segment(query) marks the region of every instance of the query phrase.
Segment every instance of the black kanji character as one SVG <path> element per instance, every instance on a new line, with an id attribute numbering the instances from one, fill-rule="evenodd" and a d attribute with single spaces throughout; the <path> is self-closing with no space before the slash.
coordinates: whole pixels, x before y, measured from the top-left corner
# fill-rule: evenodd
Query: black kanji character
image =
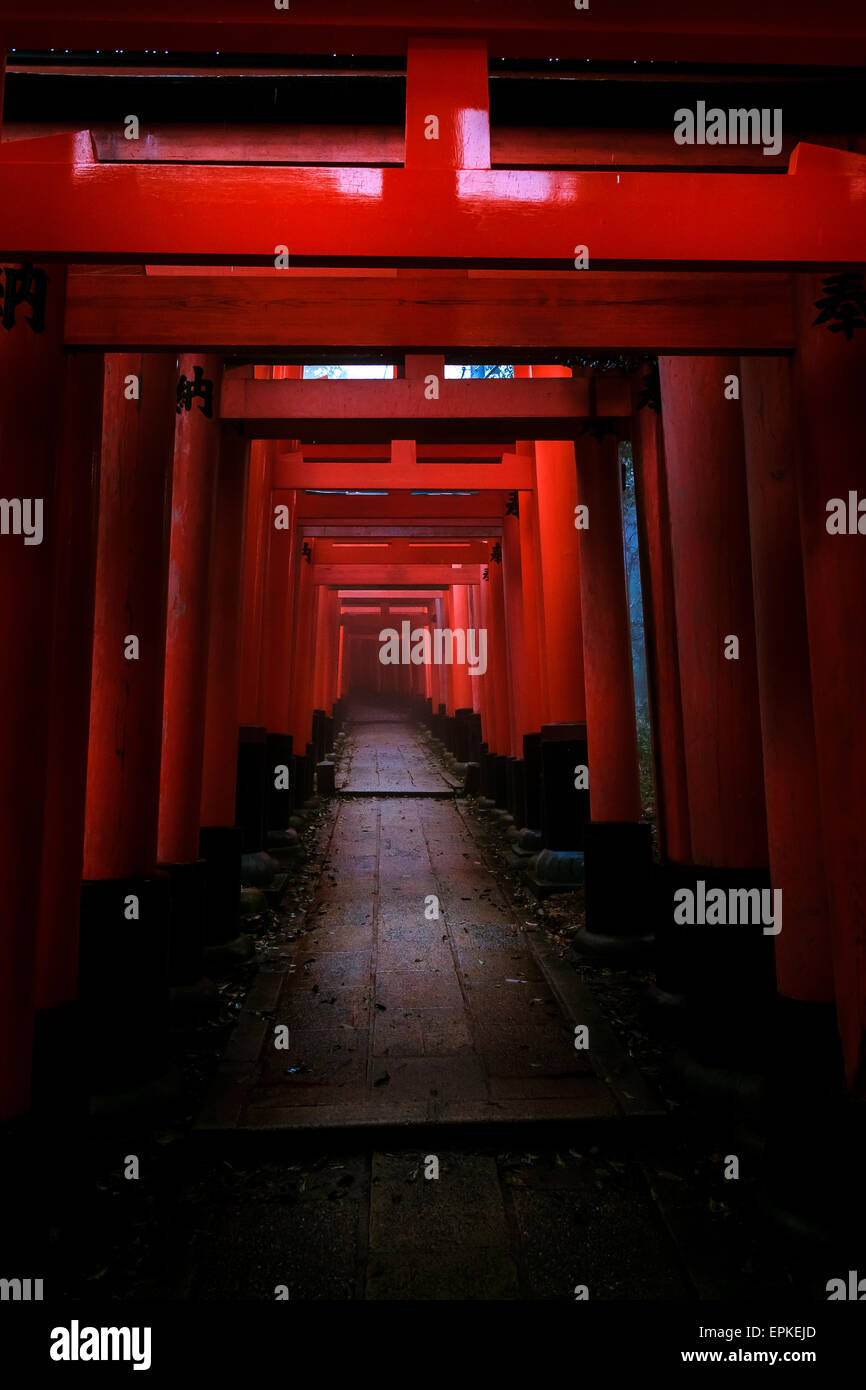
<path id="1" fill-rule="evenodd" d="M 862 272 L 847 271 L 824 278 L 822 284 L 827 296 L 813 303 L 821 311 L 812 326 L 826 323 L 832 333 L 843 332 L 849 342 L 857 325 L 866 320 L 866 291 Z M 830 322 L 831 318 L 838 322 Z"/>
<path id="2" fill-rule="evenodd" d="M 34 311 L 26 320 L 35 334 L 44 331 L 48 276 L 43 269 L 26 263 L 17 268 L 10 266 L 5 267 L 5 289 L 0 283 L 0 297 L 3 301 L 2 326 L 9 331 L 15 326 L 15 310 L 20 305 L 27 304 Z"/>
<path id="3" fill-rule="evenodd" d="M 207 419 L 213 417 L 213 381 L 203 377 L 203 368 L 197 364 L 193 369 L 195 378 L 191 382 L 183 373 L 180 377 L 177 386 L 177 398 L 176 413 L 180 414 L 182 410 L 190 411 L 194 397 L 200 399 L 200 409 Z"/>

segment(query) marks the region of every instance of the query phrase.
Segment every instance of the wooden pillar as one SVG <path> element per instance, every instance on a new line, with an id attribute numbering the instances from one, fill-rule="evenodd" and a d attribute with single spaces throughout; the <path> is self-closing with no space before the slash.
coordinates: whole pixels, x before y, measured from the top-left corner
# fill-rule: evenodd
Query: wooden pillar
<path id="1" fill-rule="evenodd" d="M 521 491 L 518 495 L 520 522 L 520 556 L 523 597 L 526 670 L 525 688 L 527 732 L 536 733 L 548 719 L 547 670 L 545 647 L 544 611 L 541 592 L 540 559 L 538 543 L 537 497 L 533 491 Z"/>
<path id="2" fill-rule="evenodd" d="M 692 863 L 661 871 L 656 936 L 659 953 L 656 975 L 662 989 L 686 997 L 692 1049 L 703 1062 L 714 1066 L 755 1068 L 768 1042 L 775 994 L 773 937 L 765 934 L 762 916 L 749 909 L 737 924 L 699 920 L 701 894 L 720 890 L 728 903 L 732 892 L 770 889 L 742 415 L 737 392 L 739 358 L 662 358 L 659 362 L 671 530 L 672 557 Z M 693 926 L 674 916 L 682 889 L 691 893 L 697 916 Z"/>
<path id="3" fill-rule="evenodd" d="M 296 536 L 295 515 L 297 494 L 293 491 L 272 491 L 268 513 L 271 531 L 264 598 L 261 714 L 263 723 L 270 733 L 284 735 L 289 733 L 292 675 L 292 639 L 294 608 L 294 582 Z"/>
<path id="4" fill-rule="evenodd" d="M 447 712 L 448 699 L 447 668 L 441 664 L 433 664 L 431 668 L 434 692 L 433 696 L 434 706 L 434 712 L 438 713 L 440 705 L 444 706 Z M 447 590 L 445 596 L 434 599 L 434 607 L 435 613 L 434 626 L 440 630 L 448 626 L 447 601 Z"/>
<path id="5" fill-rule="evenodd" d="M 685 865 L 691 861 L 691 850 L 674 593 L 667 475 L 660 413 L 647 405 L 633 413 L 632 437 L 637 511 L 642 566 L 644 623 L 653 738 L 654 782 L 661 858 Z"/>
<path id="6" fill-rule="evenodd" d="M 442 672 L 445 691 L 446 714 L 452 719 L 456 708 L 454 670 L 453 666 L 443 661 L 440 668 Z M 443 625 L 445 629 L 453 631 L 456 622 L 455 615 L 454 586 L 450 586 L 443 596 Z"/>
<path id="7" fill-rule="evenodd" d="M 774 939 L 779 993 L 791 999 L 813 1002 L 831 1001 L 834 995 L 830 934 L 819 807 L 819 794 L 795 461 L 798 445 L 790 362 L 787 358 L 745 357 L 739 361 L 743 404 L 763 756 L 772 885 L 783 892 L 784 930 Z"/>
<path id="8" fill-rule="evenodd" d="M 339 641 L 337 671 L 337 697 L 342 698 L 345 689 L 346 671 L 346 654 L 347 648 L 345 627 L 341 620 L 340 622 L 339 631 Z"/>
<path id="9" fill-rule="evenodd" d="M 211 609 L 208 650 L 204 753 L 200 818 L 202 827 L 234 828 L 237 772 L 236 759 L 240 681 L 243 578 L 243 546 L 250 446 L 240 433 L 223 426 L 217 480 L 214 538 L 211 571 Z"/>
<path id="10" fill-rule="evenodd" d="M 193 983 L 201 977 L 208 905 L 208 864 L 200 856 L 200 810 L 204 753 L 209 622 L 211 608 L 210 573 L 220 438 L 219 409 L 222 363 L 214 354 L 188 354 L 180 359 L 180 385 L 192 383 L 203 395 L 179 394 L 175 425 L 172 494 L 158 833 L 158 861 L 172 878 L 172 912 L 170 970 L 172 983 Z"/>
<path id="11" fill-rule="evenodd" d="M 585 436 L 576 444 L 579 504 L 586 509 L 580 531 L 580 600 L 583 640 L 590 820 L 584 824 L 586 931 L 594 937 L 638 937 L 648 934 L 644 924 L 652 853 L 650 826 L 641 822 L 641 811 L 633 681 L 631 618 L 624 556 L 621 467 L 615 435 Z M 575 816 L 583 810 L 575 789 Z"/>
<path id="12" fill-rule="evenodd" d="M 339 596 L 336 591 L 330 591 L 329 598 L 328 660 L 329 664 L 327 695 L 325 708 L 328 715 L 333 715 L 333 707 L 339 696 L 339 661 L 341 625 L 340 620 L 340 605 Z"/>
<path id="13" fill-rule="evenodd" d="M 636 822 L 641 816 L 633 682 L 631 629 L 623 544 L 621 474 L 615 435 L 598 439 L 586 435 L 576 446 L 579 503 L 588 510 L 588 525 L 580 531 L 580 606 L 582 615 L 583 657 L 590 780 L 589 784 L 591 816 L 594 822 Z"/>
<path id="14" fill-rule="evenodd" d="M 524 595 L 521 560 L 520 520 L 517 512 L 506 514 L 503 520 L 502 551 L 502 571 L 506 620 L 508 685 L 509 691 L 511 752 L 513 756 L 522 757 L 523 750 L 522 743 L 523 735 L 532 731 L 529 713 L 529 699 L 523 599 Z M 519 509 L 519 502 L 515 495 L 515 504 Z"/>
<path id="15" fill-rule="evenodd" d="M 469 676 L 468 661 L 461 664 L 455 661 L 452 670 L 453 701 L 455 710 L 471 708 L 473 703 L 472 682 L 475 678 Z M 469 610 L 468 586 L 464 584 L 454 584 L 451 589 L 452 625 L 455 631 L 462 631 L 465 639 L 471 624 Z"/>
<path id="16" fill-rule="evenodd" d="M 314 707 L 327 713 L 332 700 L 331 689 L 331 659 L 333 640 L 335 612 L 334 603 L 338 594 L 319 585 L 317 620 L 314 654 Z"/>
<path id="17" fill-rule="evenodd" d="M 487 668 L 494 692 L 495 740 L 496 753 L 505 757 L 512 754 L 507 638 L 501 550 L 501 545 L 498 551 L 500 559 L 491 558 L 488 565 L 488 599 Z"/>
<path id="18" fill-rule="evenodd" d="M 178 372 L 176 357 L 151 354 L 112 354 L 106 357 L 94 620 L 93 660 L 86 800 L 79 982 L 85 1071 L 98 1089 L 127 1087 L 158 1073 L 165 1063 L 171 897 L 168 879 L 156 873 L 173 446 Z"/>
<path id="19" fill-rule="evenodd" d="M 100 490 L 90 731 L 87 780 L 84 879 L 119 879 L 153 873 L 156 863 L 165 648 L 165 622 L 177 367 L 175 358 L 150 354 L 111 354 L 106 357 L 103 442 Z M 140 399 L 126 399 L 126 388 L 133 377 L 140 382 Z"/>
<path id="20" fill-rule="evenodd" d="M 63 318 L 66 274 L 62 267 L 35 268 L 31 280 L 19 265 L 0 266 L 4 296 L 4 320 L 0 330 L 0 399 L 3 423 L 2 454 L 3 529 L 0 538 L 0 640 L 4 657 L 0 671 L 0 892 L 4 922 L 0 937 L 0 1120 L 25 1113 L 29 1103 L 35 995 L 34 991 L 48 741 L 50 734 L 53 583 L 57 521 L 60 432 L 64 401 Z M 26 297 L 44 305 L 44 321 L 40 324 L 40 311 Z"/>
<path id="21" fill-rule="evenodd" d="M 574 446 L 569 441 L 535 441 L 538 542 L 541 572 L 541 592 L 544 620 L 544 650 L 547 674 L 548 722 L 585 721 L 585 708 L 579 565 L 579 539 L 575 524 L 575 508 L 578 503 Z M 531 377 L 571 377 L 570 368 L 555 366 L 532 366 Z"/>
<path id="22" fill-rule="evenodd" d="M 174 443 L 169 576 L 167 611 L 163 726 L 157 858 L 163 863 L 186 864 L 198 859 L 207 685 L 207 665 L 211 603 L 210 574 L 220 437 L 218 400 L 222 369 L 221 359 L 213 355 L 184 355 L 180 362 L 180 376 L 192 381 L 197 368 L 202 380 L 212 384 L 213 399 L 207 411 L 199 399 L 176 415 Z"/>
<path id="23" fill-rule="evenodd" d="M 297 598 L 292 668 L 293 673 L 292 730 L 294 746 L 297 754 L 303 756 L 306 745 L 310 738 L 313 705 L 312 686 L 312 663 L 316 591 L 312 578 L 312 568 L 302 552 L 296 560 L 296 572 Z"/>
<path id="24" fill-rule="evenodd" d="M 59 415 L 64 435 L 58 453 L 58 492 L 55 506 L 56 538 L 50 690 L 54 695 L 48 723 L 47 777 L 43 829 L 43 872 L 40 890 L 36 1003 L 39 1010 L 54 1009 L 75 1000 L 77 990 L 78 948 L 90 698 L 104 363 L 99 354 L 76 354 L 67 361 L 65 399 Z M 46 1064 L 56 1069 L 57 1052 Z"/>
<path id="25" fill-rule="evenodd" d="M 838 1023 L 848 1085 L 859 1095 L 866 1093 L 866 856 L 862 845 L 866 820 L 866 658 L 866 490 L 863 466 L 863 443 L 866 420 L 866 327 L 861 318 L 841 332 L 844 316 L 831 313 L 815 325 L 834 289 L 815 276 L 800 276 L 797 284 L 798 338 L 795 372 L 800 448 L 796 454 L 821 820 L 831 923 Z"/>
<path id="26" fill-rule="evenodd" d="M 767 849 L 742 420 L 739 400 L 725 398 L 726 377 L 738 374 L 739 358 L 662 357 L 659 361 L 669 492 L 673 570 L 692 852 L 697 865 L 745 869 L 766 867 Z"/>
<path id="27" fill-rule="evenodd" d="M 474 576 L 472 583 L 467 586 L 469 622 L 472 628 L 477 630 L 481 628 L 479 596 L 479 584 Z M 482 706 L 483 678 L 473 678 L 470 683 L 471 705 L 473 712 L 480 713 Z M 474 575 L 480 576 L 481 566 L 473 566 Z"/>
<path id="28" fill-rule="evenodd" d="M 264 614 L 269 550 L 274 529 L 270 507 L 273 458 L 273 441 L 254 440 L 251 445 L 250 456 L 247 513 L 247 527 L 244 551 L 244 578 L 241 679 L 239 718 L 241 725 L 257 726 L 262 724 L 262 656 L 264 636 Z M 269 368 L 256 369 L 257 374 L 273 371 Z"/>

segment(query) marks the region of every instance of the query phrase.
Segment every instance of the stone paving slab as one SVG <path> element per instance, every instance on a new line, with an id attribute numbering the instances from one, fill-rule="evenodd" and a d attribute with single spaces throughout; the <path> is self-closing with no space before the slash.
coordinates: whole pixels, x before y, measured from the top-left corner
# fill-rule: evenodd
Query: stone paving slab
<path id="1" fill-rule="evenodd" d="M 199 1122 L 199 1128 L 313 1129 L 376 1125 L 515 1123 L 540 1119 L 613 1119 L 624 1112 L 611 1077 L 610 1036 L 600 1064 L 591 1052 L 574 1049 L 573 1018 L 584 1019 L 579 1007 L 552 989 L 545 964 L 498 881 L 484 863 L 476 831 L 453 800 L 395 795 L 334 800 L 323 848 L 321 871 L 303 933 L 288 945 L 281 970 L 270 961 L 266 980 L 257 979 L 251 996 L 267 1003 L 252 1014 L 249 997 Z M 397 769 L 416 786 L 442 775 L 412 727 L 393 721 L 352 725 L 346 755 L 349 767 Z M 284 1023 L 289 1029 L 289 1050 L 274 1047 L 274 1028 Z"/>
<path id="2" fill-rule="evenodd" d="M 387 795 L 451 797 L 459 783 L 451 778 L 408 726 L 389 719 L 380 722 L 348 723 L 349 736 L 341 756 L 336 785 L 341 795 Z"/>

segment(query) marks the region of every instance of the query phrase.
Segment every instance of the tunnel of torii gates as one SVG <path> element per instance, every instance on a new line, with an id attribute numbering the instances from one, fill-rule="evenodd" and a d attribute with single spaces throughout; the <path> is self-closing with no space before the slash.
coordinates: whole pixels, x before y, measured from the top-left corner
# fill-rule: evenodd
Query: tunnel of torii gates
<path id="1" fill-rule="evenodd" d="M 78 1018 L 84 1047 L 153 1065 L 168 985 L 200 978 L 203 947 L 236 936 L 240 854 L 262 850 L 313 791 L 349 689 L 375 686 L 404 695 L 465 764 L 476 789 L 541 833 L 554 857 L 585 853 L 587 930 L 598 938 L 654 935 L 659 989 L 686 1001 L 697 1055 L 734 1065 L 782 1039 L 795 1074 L 806 1049 L 838 1049 L 840 1084 L 862 1095 L 866 1006 L 866 721 L 866 473 L 863 462 L 866 342 L 861 278 L 866 247 L 866 155 L 800 142 L 780 174 L 490 168 L 486 44 L 444 3 L 427 38 L 400 19 L 365 42 L 408 53 L 405 159 L 399 168 L 221 164 L 231 133 L 210 132 L 203 164 L 101 158 L 88 131 L 8 140 L 0 150 L 0 231 L 4 316 L 0 345 L 0 463 L 8 523 L 0 540 L 0 834 L 0 1068 L 3 1117 L 25 1113 L 45 1071 L 68 1065 Z M 633 444 L 642 565 L 659 841 L 658 863 L 642 822 L 617 447 Z M 782 890 L 783 929 L 675 926 L 673 891 L 698 885 Z M 414 628 L 487 631 L 487 670 L 473 676 L 460 664 L 382 665 L 378 633 Z M 91 2 L 84 19 L 56 6 L 37 34 L 27 17 L 5 24 L 5 46 L 137 41 L 117 8 Z M 210 4 L 226 22 L 225 49 L 315 43 L 291 12 L 261 23 Z M 658 356 L 661 408 L 645 375 L 544 365 L 583 352 Z M 303 380 L 304 360 L 363 361 L 363 351 L 396 364 L 393 380 Z M 444 380 L 444 360 L 515 363 L 514 380 Z M 155 18 L 139 43 L 195 33 L 189 6 Z M 527 35 L 508 4 L 495 6 L 498 51 L 520 52 Z M 364 51 L 361 34 L 324 6 L 328 49 Z M 575 51 L 543 2 L 534 7 L 544 42 Z M 31 527 L 36 498 L 44 502 L 41 544 Z M 424 140 L 427 113 L 438 114 L 440 140 Z M 588 801 L 572 774 L 589 765 Z M 575 244 L 589 248 L 590 268 L 576 267 Z"/>

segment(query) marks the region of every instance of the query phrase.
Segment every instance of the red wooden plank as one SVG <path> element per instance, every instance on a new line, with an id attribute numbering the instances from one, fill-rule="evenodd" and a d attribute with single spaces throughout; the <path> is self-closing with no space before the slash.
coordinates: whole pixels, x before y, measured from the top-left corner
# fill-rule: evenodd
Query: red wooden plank
<path id="1" fill-rule="evenodd" d="M 298 454 L 284 454 L 275 461 L 273 479 L 274 488 L 383 488 L 408 491 L 414 489 L 531 489 L 534 485 L 534 471 L 532 459 L 515 454 L 504 454 L 501 463 L 455 464 L 393 463 L 380 465 L 338 464 L 309 464 Z"/>
<path id="2" fill-rule="evenodd" d="M 303 453 L 305 459 L 310 462 L 339 462 L 362 461 L 387 462 L 391 456 L 390 443 L 384 447 L 373 444 L 360 445 L 344 444 L 336 446 L 329 444 L 309 444 L 304 446 Z M 498 460 L 502 453 L 501 447 L 493 444 L 476 443 L 464 445 L 420 445 L 416 451 L 417 461 L 438 462 L 462 462 L 490 460 Z"/>
<path id="3" fill-rule="evenodd" d="M 562 438 L 572 435 L 578 420 L 593 415 L 589 378 L 542 381 L 501 379 L 442 380 L 437 374 L 385 381 L 334 380 L 282 381 L 227 379 L 222 392 L 221 419 L 242 424 L 250 438 L 297 438 L 301 440 L 356 439 L 391 437 L 423 439 L 460 439 L 482 435 L 487 439 Z M 602 383 L 601 405 L 606 415 L 623 416 L 631 414 L 630 387 L 625 380 L 613 378 Z M 428 399 L 426 381 L 435 381 L 439 397 Z"/>
<path id="4" fill-rule="evenodd" d="M 149 163 L 159 162 L 376 166 L 404 163 L 404 130 L 396 126 L 235 125 L 227 129 L 190 123 L 144 125 L 141 140 L 128 141 L 116 123 L 95 122 L 90 128 L 97 157 L 102 162 Z M 593 130 L 535 127 L 494 127 L 490 133 L 490 160 L 494 168 L 632 168 L 645 166 L 681 170 L 704 168 L 752 169 L 761 173 L 787 171 L 789 159 L 798 143 L 810 142 L 847 151 L 852 137 L 841 133 L 816 135 L 784 129 L 780 154 L 766 156 L 758 145 L 675 145 L 670 128 L 654 130 L 616 129 Z M 3 141 L 15 141 L 77 130 L 75 123 L 6 122 L 3 128 Z"/>
<path id="5" fill-rule="evenodd" d="M 341 585 L 362 584 L 370 587 L 394 585 L 449 585 L 455 583 L 469 583 L 478 577 L 478 565 L 454 568 L 452 564 L 322 564 L 313 563 L 312 570 L 314 583 L 318 585 Z"/>
<path id="6" fill-rule="evenodd" d="M 87 134 L 51 138 L 49 151 L 38 140 L 0 145 L 4 197 L 0 220 L 0 257 L 141 262 L 272 263 L 278 247 L 288 246 L 292 264 L 409 264 L 427 261 L 445 265 L 515 263 L 570 268 L 577 244 L 588 246 L 592 266 L 714 265 L 827 267 L 862 260 L 866 243 L 866 180 L 819 174 L 784 178 L 746 174 L 698 174 L 412 169 L 101 165 L 92 157 Z"/>
<path id="7" fill-rule="evenodd" d="M 866 178 L 866 154 L 844 150 L 828 148 L 821 144 L 801 142 L 793 149 L 790 165 L 790 173 L 798 176 L 816 174 L 831 174 L 862 179 Z"/>
<path id="8" fill-rule="evenodd" d="M 386 526 L 396 521 L 407 520 L 421 524 L 471 525 L 478 521 L 480 529 L 494 522 L 500 525 L 506 502 L 507 492 L 484 490 L 468 496 L 438 495 L 413 496 L 410 492 L 393 491 L 386 495 L 368 496 L 326 495 L 299 491 L 297 497 L 297 517 L 299 521 L 340 524 L 349 521 L 365 525 L 381 524 Z M 289 501 L 289 492 L 276 498 L 274 502 Z"/>
<path id="9" fill-rule="evenodd" d="M 485 540 L 469 539 L 436 539 L 424 540 L 394 539 L 387 540 L 371 538 L 354 540 L 350 538 L 340 539 L 319 538 L 316 542 L 315 555 L 316 563 L 347 564 L 452 564 L 487 563 L 489 549 Z"/>
<path id="10" fill-rule="evenodd" d="M 163 348 L 215 347 L 277 350 L 393 348 L 395 352 L 425 348 L 506 351 L 506 360 L 520 361 L 541 351 L 604 347 L 640 352 L 697 352 L 719 350 L 791 350 L 794 342 L 790 276 L 774 273 L 635 272 L 630 274 L 589 271 L 560 274 L 492 272 L 436 277 L 417 272 L 390 279 L 303 277 L 209 275 L 169 278 L 97 273 L 69 276 L 65 338 L 69 346 Z"/>

